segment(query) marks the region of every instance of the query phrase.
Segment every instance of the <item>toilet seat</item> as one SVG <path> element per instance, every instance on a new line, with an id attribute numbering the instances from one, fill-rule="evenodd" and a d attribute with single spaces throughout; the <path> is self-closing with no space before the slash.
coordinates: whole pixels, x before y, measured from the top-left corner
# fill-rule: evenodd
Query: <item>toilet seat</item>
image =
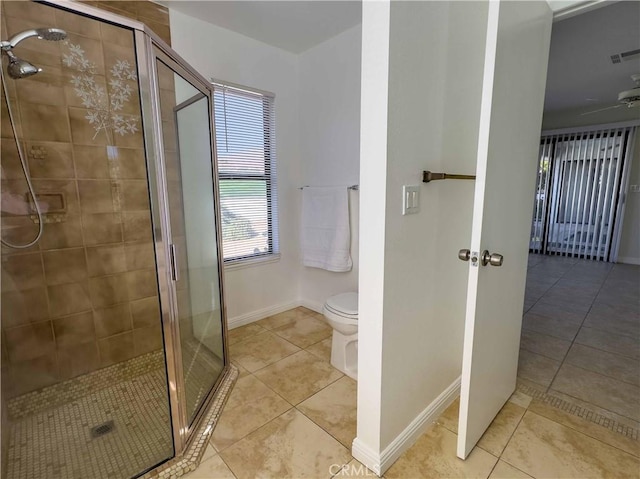
<path id="1" fill-rule="evenodd" d="M 358 317 L 358 293 L 354 292 L 349 292 L 336 295 L 328 298 L 324 306 L 329 311 L 334 314 L 344 318 L 357 321 Z"/>

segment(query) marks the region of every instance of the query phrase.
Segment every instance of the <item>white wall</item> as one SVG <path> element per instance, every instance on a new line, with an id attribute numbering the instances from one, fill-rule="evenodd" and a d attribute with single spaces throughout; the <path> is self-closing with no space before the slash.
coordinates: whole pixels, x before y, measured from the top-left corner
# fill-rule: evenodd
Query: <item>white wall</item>
<path id="1" fill-rule="evenodd" d="M 385 282 L 384 272 L 385 228 L 385 211 L 387 188 L 387 138 L 389 71 L 389 26 L 390 2 L 363 2 L 362 23 L 361 125 L 360 142 L 360 152 L 363 159 L 360 166 L 360 235 L 367 240 L 360 242 L 359 315 L 359 328 L 358 361 L 359 365 L 357 417 L 357 436 L 353 444 L 353 455 L 374 471 L 379 464 L 381 431 L 382 352 L 384 308 L 383 298 Z"/>
<path id="2" fill-rule="evenodd" d="M 358 25 L 299 55 L 301 185 L 334 186 L 358 184 L 360 165 L 360 92 L 361 26 Z M 359 192 L 349 191 L 350 210 L 352 271 L 344 273 L 330 272 L 316 268 L 300 266 L 300 298 L 307 307 L 320 311 L 326 298 L 337 293 L 358 290 L 358 268 Z"/>
<path id="3" fill-rule="evenodd" d="M 170 23 L 172 35 L 172 47 L 204 77 L 218 79 L 273 92 L 276 96 L 275 102 L 276 116 L 279 212 L 279 223 L 281 258 L 278 262 L 225 271 L 225 292 L 227 304 L 227 315 L 231 323 L 239 319 L 257 319 L 260 314 L 293 307 L 298 301 L 298 225 L 300 192 L 294 187 L 300 183 L 299 166 L 299 148 L 298 59 L 295 55 L 183 14 L 170 9 Z"/>
<path id="4" fill-rule="evenodd" d="M 474 186 L 473 182 L 451 181 L 421 184 L 421 171 L 426 169 L 452 173 L 475 174 L 475 166 L 487 12 L 485 3 L 476 2 L 391 2 L 388 24 L 389 32 L 384 31 L 384 2 L 365 2 L 363 14 L 363 46 L 361 162 L 361 237 L 368 239 L 361 243 L 360 322 L 358 429 L 354 450 L 357 458 L 373 466 L 388 466 L 390 458 L 409 445 L 415 426 L 435 419 L 443 394 L 451 393 L 447 400 L 453 399 L 460 374 L 468 265 L 457 259 L 457 249 L 469 247 Z M 420 184 L 420 213 L 413 215 L 401 216 L 402 188 L 405 184 Z M 388 104 L 388 119 L 381 104 L 377 110 L 364 106 L 381 102 Z M 385 47 L 389 47 L 389 64 L 385 67 L 383 60 Z M 382 216 L 378 196 L 386 190 Z M 377 44 L 368 45 L 367 38 L 377 38 Z"/>
<path id="5" fill-rule="evenodd" d="M 402 184 L 420 182 L 422 169 L 474 174 L 477 143 L 481 81 L 484 55 L 483 32 L 486 27 L 486 5 L 461 2 L 453 5 L 441 2 L 392 2 L 391 9 L 387 206 L 385 276 L 388 280 L 385 287 L 383 366 L 383 427 L 382 444 L 389 443 L 443 391 L 457 379 L 461 371 L 461 358 L 468 265 L 456 259 L 458 249 L 467 247 L 470 240 L 474 183 L 449 181 L 421 186 L 421 213 L 404 217 L 400 213 Z M 394 374 L 399 369 L 412 371 L 408 374 Z M 468 31 L 452 31 L 462 25 Z M 467 113 L 460 116 L 460 107 Z"/>
<path id="6" fill-rule="evenodd" d="M 618 257 L 618 262 L 634 264 L 640 264 L 640 192 L 631 192 L 628 187 L 626 195 L 625 213 L 622 230 L 620 247 Z M 640 185 L 640 131 L 637 131 L 635 141 L 632 164 L 629 181 L 628 185 Z"/>

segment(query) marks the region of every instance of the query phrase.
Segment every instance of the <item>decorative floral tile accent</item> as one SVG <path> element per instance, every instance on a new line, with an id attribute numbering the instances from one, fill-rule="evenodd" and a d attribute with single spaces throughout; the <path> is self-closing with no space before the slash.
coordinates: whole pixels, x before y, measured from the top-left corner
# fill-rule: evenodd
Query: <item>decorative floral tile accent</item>
<path id="1" fill-rule="evenodd" d="M 63 64 L 67 67 L 77 71 L 70 80 L 74 87 L 75 94 L 81 99 L 83 104 L 88 110 L 85 117 L 95 130 L 94 140 L 102 130 L 112 144 L 112 134 L 117 134 L 121 136 L 138 132 L 139 116 L 127 114 L 122 112 L 126 103 L 130 102 L 133 94 L 137 89 L 137 77 L 135 66 L 126 60 L 118 60 L 109 70 L 110 75 L 109 82 L 111 93 L 107 92 L 105 87 L 96 82 L 97 66 L 85 56 L 85 52 L 81 46 L 65 40 L 64 44 L 67 50 L 63 55 Z"/>

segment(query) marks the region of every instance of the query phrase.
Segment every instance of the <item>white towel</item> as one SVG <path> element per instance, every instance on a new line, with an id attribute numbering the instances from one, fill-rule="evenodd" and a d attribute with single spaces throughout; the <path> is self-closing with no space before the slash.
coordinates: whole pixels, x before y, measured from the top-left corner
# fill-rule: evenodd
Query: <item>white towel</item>
<path id="1" fill-rule="evenodd" d="M 347 187 L 304 187 L 303 192 L 302 223 L 302 250 L 303 262 L 305 266 L 320 268 L 335 272 L 344 272 L 352 270 L 352 260 L 350 254 L 350 231 Z"/>

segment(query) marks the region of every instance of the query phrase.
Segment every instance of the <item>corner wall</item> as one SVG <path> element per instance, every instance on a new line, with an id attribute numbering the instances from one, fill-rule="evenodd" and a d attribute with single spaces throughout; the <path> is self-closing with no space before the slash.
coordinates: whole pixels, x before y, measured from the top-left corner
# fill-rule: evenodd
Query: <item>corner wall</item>
<path id="1" fill-rule="evenodd" d="M 640 265 L 640 192 L 631 192 L 628 186 L 626 194 L 625 216 L 624 215 L 620 247 L 617 262 Z M 632 163 L 629 181 L 628 185 L 640 185 L 640 127 L 636 129 L 635 143 L 633 149 Z"/>
<path id="2" fill-rule="evenodd" d="M 299 151 L 298 56 L 170 9 L 170 19 L 173 47 L 185 60 L 204 76 L 273 92 L 276 96 L 275 100 L 277 143 L 279 221 L 279 230 L 281 257 L 279 261 L 242 268 L 225 270 L 225 292 L 230 326 L 242 324 L 298 305 L 298 280 L 299 261 L 298 254 L 299 234 L 298 229 L 300 210 L 299 203 L 300 193 L 296 188 L 299 183 Z"/>
<path id="3" fill-rule="evenodd" d="M 425 184 L 420 182 L 422 169 L 475 175 L 478 123 L 480 115 L 481 81 L 484 65 L 484 38 L 486 27 L 486 5 L 469 2 L 444 3 L 436 2 L 391 2 L 388 158 L 388 189 L 385 261 L 385 287 L 383 367 L 383 419 L 382 444 L 389 444 L 444 391 L 460 376 L 468 265 L 457 258 L 457 251 L 470 245 L 474 182 L 446 181 Z M 421 184 L 421 212 L 410 216 L 400 215 L 402 184 Z M 406 364 L 412 364 L 411 372 L 407 372 Z M 400 368 L 407 374 L 395 374 Z"/>
<path id="4" fill-rule="evenodd" d="M 474 182 L 446 181 L 422 184 L 422 170 L 467 174 L 475 174 L 487 14 L 487 5 L 480 2 L 389 2 L 365 2 L 363 14 L 363 46 L 361 164 L 361 233 L 368 241 L 361 244 L 360 310 L 360 336 L 359 373 L 358 431 L 353 454 L 369 467 L 383 472 L 419 435 L 459 393 L 468 265 L 457 259 L 458 250 L 470 245 Z M 420 213 L 405 216 L 401 214 L 403 185 L 420 185 Z M 383 64 L 373 48 L 381 52 L 388 46 L 388 65 Z M 376 196 L 382 191 L 387 192 L 382 216 Z M 377 110 L 364 106 L 386 101 L 388 113 L 379 104 Z M 369 45 L 365 40 L 373 36 L 380 45 Z M 369 263 L 375 261 L 384 263 L 376 271 Z M 376 154 L 385 158 L 374 160 L 368 156 Z M 386 144 L 381 144 L 380 135 L 385 135 Z M 385 19 L 384 4 L 389 10 Z"/>
<path id="5" fill-rule="evenodd" d="M 354 185 L 359 183 L 360 157 L 360 110 L 361 26 L 358 25 L 299 55 L 300 127 L 300 143 L 301 185 L 324 186 Z M 358 290 L 359 254 L 358 248 L 359 234 L 359 204 L 360 196 L 358 191 L 349 191 L 351 235 L 351 252 L 353 267 L 350 272 L 338 273 L 300 265 L 300 297 L 303 305 L 320 312 L 327 297 L 339 293 Z M 298 202 L 303 197 L 298 191 Z"/>

